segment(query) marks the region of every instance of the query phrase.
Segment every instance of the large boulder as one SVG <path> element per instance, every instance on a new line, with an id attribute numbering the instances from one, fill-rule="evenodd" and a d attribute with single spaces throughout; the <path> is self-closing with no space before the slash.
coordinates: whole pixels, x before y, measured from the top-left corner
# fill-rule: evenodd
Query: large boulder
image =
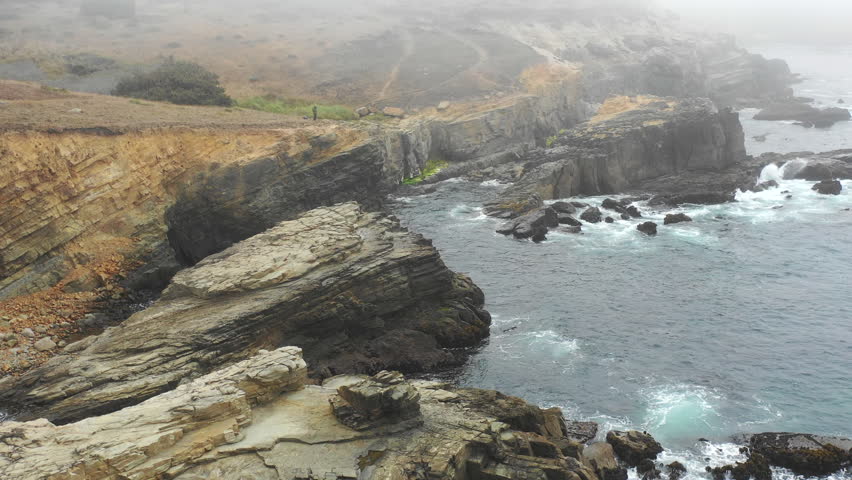
<path id="1" fill-rule="evenodd" d="M 410 372 L 432 370 L 464 361 L 459 347 L 476 345 L 487 335 L 491 317 L 482 308 L 484 295 L 469 279 L 449 271 L 430 241 L 401 227 L 395 218 L 362 210 L 358 204 L 348 203 L 312 210 L 296 220 L 285 221 L 178 273 L 156 303 L 98 336 L 88 338 L 74 348 L 75 353 L 65 352 L 24 376 L 0 379 L 0 403 L 28 411 L 24 418 L 40 416 L 64 422 L 95 414 L 117 410 L 173 388 L 182 381 L 204 374 L 221 365 L 247 358 L 259 349 L 272 349 L 288 343 L 304 348 L 314 376 L 322 378 L 344 373 L 373 373 L 384 369 Z"/>
<path id="2" fill-rule="evenodd" d="M 667 225 L 693 221 L 691 217 L 686 214 L 681 212 L 682 213 L 667 214 L 664 219 L 664 225 Z"/>
<path id="3" fill-rule="evenodd" d="M 559 201 L 550 205 L 557 213 L 571 215 L 575 214 L 577 211 L 577 207 L 573 204 L 569 202 Z"/>
<path id="4" fill-rule="evenodd" d="M 602 213 L 600 209 L 596 207 L 590 207 L 583 212 L 580 217 L 583 221 L 590 223 L 598 223 L 602 221 Z"/>
<path id="5" fill-rule="evenodd" d="M 843 189 L 841 182 L 838 180 L 825 180 L 815 184 L 811 189 L 821 194 L 828 195 L 839 195 Z"/>
<path id="6" fill-rule="evenodd" d="M 634 431 L 609 431 L 605 439 L 613 448 L 618 457 L 628 465 L 635 467 L 639 465 L 644 459 L 655 460 L 658 454 L 663 451 L 663 447 L 650 435 L 644 432 Z"/>
<path id="7" fill-rule="evenodd" d="M 557 227 L 560 223 L 559 218 L 555 210 L 550 207 L 543 207 L 508 222 L 501 227 L 497 232 L 506 235 L 512 235 L 516 238 L 521 239 L 525 239 L 529 238 L 537 242 L 545 240 L 549 228 Z"/>
<path id="8" fill-rule="evenodd" d="M 749 445 L 752 451 L 766 457 L 770 464 L 790 469 L 796 474 L 811 477 L 829 475 L 841 469 L 852 466 L 852 440 L 844 438 L 795 433 L 761 433 L 750 436 Z"/>
<path id="9" fill-rule="evenodd" d="M 487 215 L 499 218 L 509 219 L 518 217 L 544 206 L 544 203 L 540 195 L 534 194 L 508 199 L 502 199 L 484 204 L 483 212 Z"/>
<path id="10" fill-rule="evenodd" d="M 725 480 L 730 477 L 734 480 L 772 480 L 772 474 L 770 465 L 766 458 L 759 454 L 753 453 L 746 462 L 738 462 L 718 467 L 706 467 L 706 471 L 711 474 L 713 480 Z"/>
<path id="11" fill-rule="evenodd" d="M 637 226 L 637 230 L 647 235 L 652 236 L 657 234 L 657 224 L 653 222 L 649 221 L 648 222 L 644 222 L 638 225 Z"/>
<path id="12" fill-rule="evenodd" d="M 356 430 L 364 430 L 390 423 L 397 423 L 415 418 L 420 416 L 420 394 L 416 389 L 406 382 L 401 373 L 384 371 L 353 385 L 344 385 L 338 388 L 337 395 L 333 396 L 330 400 L 335 416 L 343 423 Z"/>
<path id="13" fill-rule="evenodd" d="M 608 443 L 604 442 L 597 442 L 589 445 L 583 450 L 583 461 L 588 467 L 594 471 L 600 480 L 625 480 L 629 477 L 627 470 L 619 465 L 612 446 Z"/>

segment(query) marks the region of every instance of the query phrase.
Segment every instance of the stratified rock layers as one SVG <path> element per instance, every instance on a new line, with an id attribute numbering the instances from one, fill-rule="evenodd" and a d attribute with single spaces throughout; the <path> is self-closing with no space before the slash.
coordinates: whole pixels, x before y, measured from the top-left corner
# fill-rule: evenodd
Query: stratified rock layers
<path id="1" fill-rule="evenodd" d="M 25 408 L 28 418 L 40 416 L 63 422 L 115 410 L 169 390 L 189 378 L 208 372 L 220 365 L 246 358 L 257 351 L 291 344 L 303 347 L 316 374 L 322 377 L 345 372 L 372 372 L 388 368 L 406 371 L 423 371 L 458 362 L 460 357 L 441 348 L 472 346 L 487 335 L 491 317 L 483 309 L 483 294 L 468 278 L 448 270 L 431 242 L 400 227 L 396 219 L 377 213 L 366 213 L 355 202 L 312 210 L 295 220 L 282 222 L 265 232 L 233 246 L 179 273 L 157 303 L 100 335 L 69 346 L 62 354 L 21 378 L 7 378 L 0 382 L 0 401 Z"/>

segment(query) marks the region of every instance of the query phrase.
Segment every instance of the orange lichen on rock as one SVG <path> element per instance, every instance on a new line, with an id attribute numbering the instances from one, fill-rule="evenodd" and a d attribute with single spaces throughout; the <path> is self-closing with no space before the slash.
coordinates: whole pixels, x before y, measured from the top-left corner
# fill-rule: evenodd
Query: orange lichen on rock
<path id="1" fill-rule="evenodd" d="M 608 98 L 601 106 L 596 114 L 590 121 L 592 123 L 599 123 L 613 118 L 625 112 L 638 109 L 653 103 L 662 102 L 666 103 L 670 109 L 677 103 L 669 99 L 652 96 L 638 95 L 636 96 L 616 96 Z"/>

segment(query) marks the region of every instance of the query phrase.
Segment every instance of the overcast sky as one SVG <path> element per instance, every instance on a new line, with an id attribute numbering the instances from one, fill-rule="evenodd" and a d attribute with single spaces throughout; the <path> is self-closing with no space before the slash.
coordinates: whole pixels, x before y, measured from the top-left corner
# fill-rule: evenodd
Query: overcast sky
<path id="1" fill-rule="evenodd" d="M 684 17 L 718 30 L 724 30 L 737 35 L 746 43 L 789 41 L 789 42 L 834 43 L 852 44 L 852 0 L 657 0 L 658 3 L 679 13 Z"/>

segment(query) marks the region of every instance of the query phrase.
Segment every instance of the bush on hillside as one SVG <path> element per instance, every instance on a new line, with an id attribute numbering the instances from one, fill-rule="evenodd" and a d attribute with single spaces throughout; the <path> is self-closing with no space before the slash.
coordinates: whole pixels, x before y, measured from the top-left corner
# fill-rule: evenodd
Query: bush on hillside
<path id="1" fill-rule="evenodd" d="M 225 94 L 224 90 L 219 83 L 219 77 L 196 63 L 170 60 L 152 72 L 146 73 L 139 73 L 120 81 L 114 91 L 114 95 L 157 101 L 163 101 L 186 105 L 213 105 L 228 106 L 233 103 L 231 98 Z"/>

